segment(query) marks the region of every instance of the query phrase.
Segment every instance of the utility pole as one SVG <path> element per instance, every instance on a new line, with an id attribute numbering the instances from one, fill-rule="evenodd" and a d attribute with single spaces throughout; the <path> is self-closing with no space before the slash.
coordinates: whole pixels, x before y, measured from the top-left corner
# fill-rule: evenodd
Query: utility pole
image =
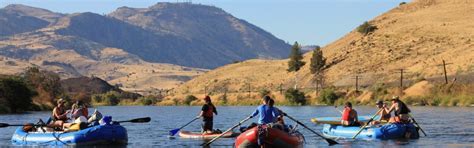
<path id="1" fill-rule="evenodd" d="M 251 85 L 252 84 L 248 83 L 248 98 L 250 98 L 251 94 Z"/>
<path id="2" fill-rule="evenodd" d="M 447 75 L 446 65 L 454 64 L 452 63 L 446 63 L 444 59 L 443 58 L 442 63 L 441 65 L 436 65 L 439 66 L 443 66 L 443 71 L 445 80 L 445 84 L 448 84 L 448 80 Z"/>
<path id="3" fill-rule="evenodd" d="M 207 95 L 208 95 L 207 92 L 208 86 L 205 86 L 204 89 L 204 94 Z"/>
<path id="4" fill-rule="evenodd" d="M 400 87 L 399 85 L 400 89 L 400 94 L 403 94 L 403 88 L 404 84 L 403 86 L 404 73 L 409 73 L 404 70 L 406 69 L 401 68 L 396 70 L 399 71 L 395 73 L 400 73 Z"/>
<path id="5" fill-rule="evenodd" d="M 279 88 L 280 94 L 283 94 L 283 84 L 281 82 Z"/>
<path id="6" fill-rule="evenodd" d="M 356 92 L 359 92 L 359 79 L 362 78 L 361 76 L 357 74 L 356 76 L 351 79 L 355 79 L 355 84 Z"/>

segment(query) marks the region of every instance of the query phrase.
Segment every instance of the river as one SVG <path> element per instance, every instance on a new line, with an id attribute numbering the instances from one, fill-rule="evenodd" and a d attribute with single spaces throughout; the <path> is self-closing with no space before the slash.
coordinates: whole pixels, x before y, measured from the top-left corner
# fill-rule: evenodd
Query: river
<path id="1" fill-rule="evenodd" d="M 337 139 L 341 146 L 353 146 L 357 147 L 368 146 L 378 147 L 385 146 L 392 146 L 397 147 L 402 146 L 417 147 L 434 146 L 449 147 L 453 146 L 466 147 L 474 147 L 474 108 L 470 107 L 411 107 L 414 116 L 428 135 L 417 140 L 410 140 L 406 141 L 394 140 L 383 141 L 377 140 L 368 141 L 362 140 L 351 140 Z M 127 123 L 121 124 L 127 128 L 129 140 L 128 146 L 133 147 L 151 146 L 166 147 L 198 147 L 203 141 L 194 139 L 170 138 L 167 131 L 177 128 L 191 120 L 198 114 L 200 107 L 175 106 L 171 107 L 153 106 L 115 106 L 113 107 L 105 106 L 96 108 L 105 115 L 112 115 L 114 120 L 126 120 L 141 117 L 151 117 L 152 121 L 148 123 Z M 311 128 L 320 132 L 323 126 L 310 123 L 310 118 L 316 117 L 336 116 L 340 113 L 332 106 L 320 106 L 286 107 L 282 106 L 278 107 L 290 115 L 306 124 Z M 253 106 L 217 106 L 219 114 L 214 118 L 214 128 L 218 128 L 223 131 L 237 123 L 251 113 L 257 107 Z M 50 112 L 30 112 L 26 114 L 16 114 L 0 115 L 0 122 L 13 124 L 16 123 L 35 122 L 40 118 L 46 119 L 49 116 Z M 300 130 L 305 136 L 306 142 L 305 147 L 310 147 L 327 146 L 327 143 L 323 140 L 300 126 Z M 5 128 L 0 128 L 0 147 L 11 146 L 10 139 L 16 127 L 7 127 Z M 234 138 L 219 139 L 210 146 L 214 147 L 232 147 Z M 359 115 L 370 115 L 377 111 L 375 108 L 367 106 L 359 106 L 354 109 L 358 109 Z M 200 127 L 200 121 L 198 120 L 183 129 L 186 130 L 199 131 Z M 286 119 L 287 124 L 295 124 L 288 119 Z M 248 124 L 257 119 L 252 119 L 244 124 Z M 90 108 L 90 113 L 94 110 Z"/>

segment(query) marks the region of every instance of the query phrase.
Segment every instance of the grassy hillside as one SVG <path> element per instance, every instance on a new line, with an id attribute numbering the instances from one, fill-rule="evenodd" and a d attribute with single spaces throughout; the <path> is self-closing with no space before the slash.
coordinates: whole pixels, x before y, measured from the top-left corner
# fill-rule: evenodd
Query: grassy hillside
<path id="1" fill-rule="evenodd" d="M 361 76 L 360 83 L 365 86 L 364 91 L 369 91 L 370 86 L 381 84 L 392 84 L 396 85 L 400 78 L 399 69 L 404 69 L 404 81 L 424 79 L 443 76 L 443 69 L 439 66 L 444 60 L 450 63 L 447 67 L 447 74 L 453 77 L 474 71 L 474 23 L 470 20 L 474 20 L 474 1 L 462 0 L 417 0 L 401 5 L 367 22 L 376 27 L 375 31 L 365 34 L 358 32 L 356 28 L 340 39 L 322 48 L 328 64 L 326 68 L 326 86 L 334 85 L 338 91 L 350 93 L 352 88 L 346 88 L 355 84 L 353 77 L 357 75 Z M 295 74 L 287 72 L 287 60 L 251 60 L 244 62 L 228 65 L 209 72 L 186 83 L 175 90 L 174 96 L 170 96 L 169 100 L 178 100 L 189 94 L 202 94 L 211 92 L 223 94 L 222 88 L 229 88 L 228 91 L 245 93 L 246 86 L 250 85 L 253 92 L 257 92 L 262 89 L 278 90 L 281 83 L 284 89 L 293 87 Z M 304 55 L 304 60 L 307 64 L 298 72 L 299 86 L 310 90 L 314 85 L 309 69 L 309 61 L 312 51 Z M 396 91 L 388 91 L 388 95 L 403 95 Z M 315 98 L 316 94 L 312 95 L 306 98 Z M 364 93 L 357 93 L 353 96 L 358 96 Z M 435 81 L 434 83 L 443 83 L 443 81 Z M 467 88 L 472 88 L 472 85 L 466 85 Z M 468 90 L 468 96 L 473 94 Z M 409 86 L 405 83 L 404 88 Z"/>

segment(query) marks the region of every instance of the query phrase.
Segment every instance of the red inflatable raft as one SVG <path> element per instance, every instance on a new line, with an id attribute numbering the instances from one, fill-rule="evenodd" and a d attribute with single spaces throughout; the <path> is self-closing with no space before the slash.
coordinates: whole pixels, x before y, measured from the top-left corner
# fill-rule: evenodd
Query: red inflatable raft
<path id="1" fill-rule="evenodd" d="M 248 130 L 238 136 L 235 142 L 235 147 L 240 148 L 256 147 L 260 147 L 258 143 L 259 135 L 264 137 L 259 137 L 262 141 L 260 142 L 264 144 L 264 147 L 282 147 L 286 148 L 303 147 L 304 142 L 304 138 L 302 134 L 297 131 L 288 133 L 276 128 L 268 128 L 265 126 L 261 126 L 260 129 L 260 135 L 259 132 L 259 127 L 255 127 Z"/>

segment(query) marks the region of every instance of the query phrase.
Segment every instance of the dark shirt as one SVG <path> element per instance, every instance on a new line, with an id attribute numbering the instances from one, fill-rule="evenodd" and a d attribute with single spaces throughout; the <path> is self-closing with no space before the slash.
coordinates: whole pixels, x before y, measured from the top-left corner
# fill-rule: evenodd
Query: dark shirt
<path id="1" fill-rule="evenodd" d="M 204 106 L 203 104 L 201 111 L 203 111 L 205 115 L 206 114 L 210 108 L 211 105 L 213 109 L 213 114 L 214 112 L 217 116 L 217 113 L 218 115 L 216 107 L 212 104 L 208 105 L 210 104 L 205 104 Z M 212 119 L 212 116 L 209 117 L 209 116 L 204 115 L 203 117 L 205 120 L 208 119 Z"/>

